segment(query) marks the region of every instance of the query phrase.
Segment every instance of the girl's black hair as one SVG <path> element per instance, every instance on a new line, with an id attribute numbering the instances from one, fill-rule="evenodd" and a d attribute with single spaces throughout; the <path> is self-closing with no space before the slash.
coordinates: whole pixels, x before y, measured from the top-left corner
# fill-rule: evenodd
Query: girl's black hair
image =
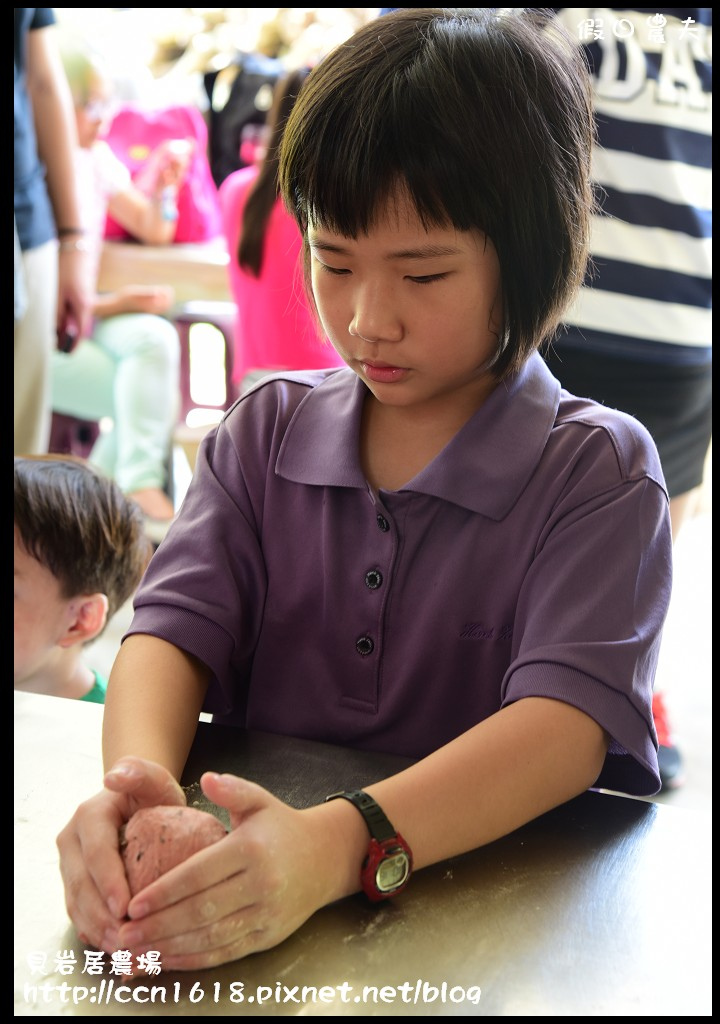
<path id="1" fill-rule="evenodd" d="M 302 68 L 288 73 L 277 81 L 274 89 L 272 106 L 268 115 L 267 126 L 268 131 L 267 146 L 258 175 L 248 195 L 244 208 L 237 256 L 240 267 L 255 277 L 260 277 L 264 254 L 264 247 L 267 225 L 279 193 L 278 174 L 278 160 L 280 143 L 285 125 L 310 68 Z"/>
<path id="2" fill-rule="evenodd" d="M 311 72 L 286 125 L 280 152 L 279 175 L 281 194 L 305 235 L 309 220 L 351 238 L 367 232 L 398 186 L 406 190 L 426 226 L 451 224 L 461 230 L 481 230 L 492 240 L 499 256 L 505 305 L 505 334 L 493 367 L 498 378 L 520 368 L 530 354 L 553 335 L 586 270 L 591 210 L 590 159 L 594 135 L 590 78 L 578 45 L 544 12 L 521 9 L 434 9 L 412 8 L 385 15 L 370 23 L 320 61 Z"/>

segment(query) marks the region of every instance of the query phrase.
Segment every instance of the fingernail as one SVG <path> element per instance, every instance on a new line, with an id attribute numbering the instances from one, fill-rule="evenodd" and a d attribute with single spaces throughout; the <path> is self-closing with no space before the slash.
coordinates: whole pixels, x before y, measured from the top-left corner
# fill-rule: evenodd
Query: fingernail
<path id="1" fill-rule="evenodd" d="M 119 902 L 113 897 L 110 897 L 108 901 L 108 907 L 113 916 L 119 919 L 123 916 L 121 910 Z"/>
<path id="2" fill-rule="evenodd" d="M 136 769 L 128 765 L 118 765 L 109 770 L 106 774 L 106 777 L 122 778 L 127 779 L 137 777 L 137 773 Z"/>
<path id="3" fill-rule="evenodd" d="M 133 903 L 128 912 L 131 919 L 136 920 L 145 917 L 149 912 L 149 905 L 145 903 Z"/>

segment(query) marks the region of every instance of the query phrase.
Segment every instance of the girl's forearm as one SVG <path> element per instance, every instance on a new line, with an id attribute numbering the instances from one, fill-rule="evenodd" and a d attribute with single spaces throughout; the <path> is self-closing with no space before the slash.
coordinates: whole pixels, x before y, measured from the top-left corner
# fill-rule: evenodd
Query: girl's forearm
<path id="1" fill-rule="evenodd" d="M 198 720 L 209 679 L 209 671 L 195 659 L 166 641 L 144 634 L 128 637 L 120 648 L 109 679 L 103 724 L 103 760 L 106 771 L 122 756 L 135 755 L 163 765 L 178 779 L 182 773 L 197 727 Z"/>
<path id="2" fill-rule="evenodd" d="M 422 867 L 476 848 L 497 839 L 591 787 L 601 771 L 607 748 L 607 738 L 601 727 L 585 713 L 560 701 L 543 698 L 526 698 L 508 706 L 400 774 L 367 788 L 412 848 L 415 867 Z"/>

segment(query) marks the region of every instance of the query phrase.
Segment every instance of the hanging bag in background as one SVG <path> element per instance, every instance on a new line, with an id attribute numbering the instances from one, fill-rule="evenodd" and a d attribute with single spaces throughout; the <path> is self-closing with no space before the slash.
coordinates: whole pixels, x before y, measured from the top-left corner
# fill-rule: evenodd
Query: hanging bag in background
<path id="1" fill-rule="evenodd" d="M 193 148 L 187 173 L 177 193 L 177 227 L 174 243 L 205 242 L 221 236 L 222 228 L 217 188 L 213 179 L 207 154 L 208 131 L 201 112 L 192 106 L 179 105 L 147 110 L 135 104 L 124 104 L 113 118 L 103 138 L 116 155 L 128 168 L 134 181 L 145 191 L 148 177 L 152 178 L 152 155 L 162 143 L 188 141 L 192 143 Z M 105 239 L 127 241 L 133 237 L 108 214 L 105 229 Z"/>
<path id="2" fill-rule="evenodd" d="M 272 102 L 274 87 L 283 70 L 281 60 L 254 53 L 238 53 L 234 61 L 219 71 L 214 70 L 204 74 L 204 83 L 209 103 L 209 159 L 213 177 L 218 187 L 231 172 L 254 162 L 252 144 L 243 151 L 243 140 L 249 136 L 260 135 Z"/>

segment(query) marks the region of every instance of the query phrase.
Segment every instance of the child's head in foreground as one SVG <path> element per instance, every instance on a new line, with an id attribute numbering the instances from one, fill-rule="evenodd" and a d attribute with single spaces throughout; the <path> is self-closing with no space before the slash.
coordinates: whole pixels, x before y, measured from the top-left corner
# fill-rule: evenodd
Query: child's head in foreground
<path id="1" fill-rule="evenodd" d="M 594 134 L 590 80 L 577 45 L 547 18 L 524 9 L 404 9 L 372 21 L 321 61 L 307 79 L 285 129 L 280 160 L 280 191 L 304 234 L 314 225 L 351 239 L 365 234 L 392 209 L 393 196 L 407 196 L 425 226 L 480 232 L 493 242 L 499 261 L 505 315 L 492 372 L 499 378 L 519 368 L 541 344 L 551 338 L 585 274 L 591 209 L 590 158 Z"/>
<path id="2" fill-rule="evenodd" d="M 50 672 L 63 651 L 81 647 L 99 636 L 112 616 L 135 592 L 154 548 L 145 534 L 143 514 L 135 503 L 126 498 L 115 482 L 98 473 L 82 460 L 67 456 L 40 456 L 14 457 L 14 676 L 16 685 L 26 682 L 36 673 Z"/>

